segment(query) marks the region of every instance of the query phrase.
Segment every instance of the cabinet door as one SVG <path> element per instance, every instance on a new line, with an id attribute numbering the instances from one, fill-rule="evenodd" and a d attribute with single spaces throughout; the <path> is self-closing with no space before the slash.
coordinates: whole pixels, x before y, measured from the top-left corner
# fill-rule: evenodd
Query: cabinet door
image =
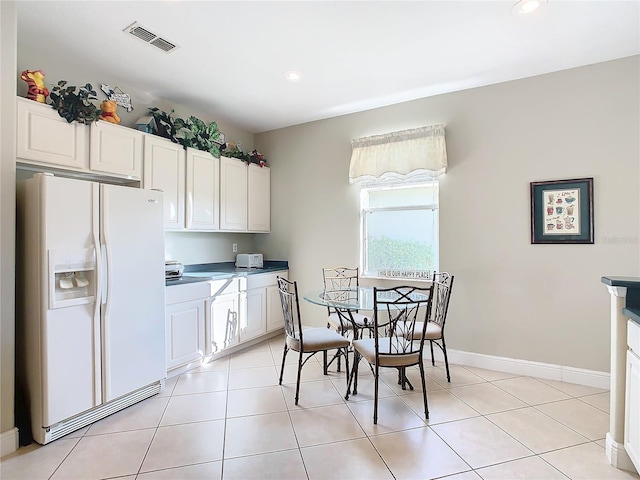
<path id="1" fill-rule="evenodd" d="M 248 230 L 256 232 L 270 232 L 270 168 L 252 164 L 248 166 Z"/>
<path id="2" fill-rule="evenodd" d="M 103 121 L 99 121 L 91 124 L 90 147 L 90 166 L 92 170 L 125 176 L 132 179 L 140 179 L 141 177 L 144 134 L 140 131 Z"/>
<path id="3" fill-rule="evenodd" d="M 186 228 L 192 230 L 219 230 L 219 191 L 220 159 L 212 156 L 210 153 L 188 148 L 186 155 L 187 170 L 186 185 L 187 198 L 186 215 Z"/>
<path id="4" fill-rule="evenodd" d="M 210 353 L 216 353 L 239 343 L 240 307 L 240 295 L 237 293 L 219 295 L 211 301 L 210 314 L 211 327 L 210 328 L 211 335 L 210 342 Z"/>
<path id="5" fill-rule="evenodd" d="M 166 337 L 167 341 L 166 348 L 167 370 L 194 362 L 200 361 L 204 354 L 204 331 L 206 300 L 194 300 L 177 304 L 167 305 L 165 310 L 166 322 Z"/>
<path id="6" fill-rule="evenodd" d="M 247 231 L 247 166 L 242 160 L 224 157 L 220 157 L 220 229 L 231 231 Z"/>
<path id="7" fill-rule="evenodd" d="M 88 137 L 89 127 L 76 122 L 69 123 L 61 117 L 51 106 L 23 98 L 17 98 L 17 141 L 16 148 L 17 158 L 50 164 L 54 166 L 67 167 L 86 170 L 89 166 Z"/>
<path id="8" fill-rule="evenodd" d="M 240 330 L 240 340 L 243 342 L 251 339 L 266 333 L 267 294 L 267 288 L 256 288 L 247 291 L 246 300 L 247 303 L 246 312 L 242 319 L 243 323 Z"/>
<path id="9" fill-rule="evenodd" d="M 278 287 L 274 286 L 267 287 L 267 333 L 284 327 L 284 320 L 281 302 Z M 281 275 L 285 277 L 287 275 Z"/>
<path id="10" fill-rule="evenodd" d="M 183 229 L 185 225 L 185 208 L 184 204 L 185 192 L 185 153 L 183 147 L 163 138 L 147 134 L 144 139 L 144 158 L 143 189 L 155 189 L 163 191 L 164 213 L 164 229 Z"/>

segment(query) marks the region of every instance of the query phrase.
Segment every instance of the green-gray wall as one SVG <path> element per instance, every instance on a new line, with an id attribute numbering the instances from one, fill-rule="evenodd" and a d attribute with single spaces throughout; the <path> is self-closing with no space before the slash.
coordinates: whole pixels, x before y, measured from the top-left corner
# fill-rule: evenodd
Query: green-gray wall
<path id="1" fill-rule="evenodd" d="M 290 278 L 298 280 L 301 292 L 321 287 L 321 267 L 359 264 L 359 188 L 348 183 L 351 139 L 439 123 L 445 123 L 449 166 L 440 188 L 440 268 L 456 275 L 446 335 L 450 349 L 598 371 L 609 372 L 609 294 L 599 278 L 604 275 L 640 276 L 640 155 L 639 148 L 640 56 L 585 67 L 432 97 L 255 135 L 257 148 L 269 157 L 272 168 L 272 235 L 256 238 L 256 248 L 271 257 L 290 260 Z M 594 177 L 595 245 L 531 245 L 530 240 L 530 181 Z M 302 301 L 301 307 L 306 323 L 324 325 L 323 310 Z"/>

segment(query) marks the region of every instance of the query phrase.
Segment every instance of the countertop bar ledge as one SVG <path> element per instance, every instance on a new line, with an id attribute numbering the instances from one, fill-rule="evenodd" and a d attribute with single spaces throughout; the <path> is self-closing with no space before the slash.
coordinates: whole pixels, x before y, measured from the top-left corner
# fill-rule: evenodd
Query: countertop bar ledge
<path id="1" fill-rule="evenodd" d="M 612 287 L 619 287 L 626 288 L 626 304 L 622 311 L 628 318 L 639 324 L 640 324 L 640 277 L 607 276 L 603 276 L 601 280 L 605 285 Z"/>
<path id="2" fill-rule="evenodd" d="M 640 277 L 604 276 L 600 280 L 607 286 L 611 299 L 610 321 L 611 325 L 611 361 L 610 384 L 610 429 L 606 436 L 606 454 L 610 464 L 619 469 L 635 472 L 635 467 L 624 445 L 626 376 L 627 332 L 629 320 L 640 324 Z"/>

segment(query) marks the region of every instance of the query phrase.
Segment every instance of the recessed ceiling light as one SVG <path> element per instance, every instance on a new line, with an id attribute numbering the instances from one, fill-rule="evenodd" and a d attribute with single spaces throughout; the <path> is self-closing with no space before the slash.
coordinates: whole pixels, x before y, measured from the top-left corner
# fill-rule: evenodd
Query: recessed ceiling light
<path id="1" fill-rule="evenodd" d="M 520 0 L 514 5 L 513 9 L 514 13 L 525 14 L 531 13 L 536 10 L 544 3 L 546 3 L 546 0 Z"/>
<path id="2" fill-rule="evenodd" d="M 301 79 L 301 75 L 299 72 L 295 71 L 286 71 L 284 75 L 286 79 L 292 82 L 293 82 L 297 81 Z"/>

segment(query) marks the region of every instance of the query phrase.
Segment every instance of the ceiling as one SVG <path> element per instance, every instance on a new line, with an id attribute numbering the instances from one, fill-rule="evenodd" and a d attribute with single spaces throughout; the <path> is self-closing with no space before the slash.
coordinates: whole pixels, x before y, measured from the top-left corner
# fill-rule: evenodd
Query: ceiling
<path id="1" fill-rule="evenodd" d="M 90 64 L 93 72 L 103 72 L 111 85 L 138 85 L 149 94 L 200 112 L 211 112 L 211 117 L 256 133 L 439 94 L 532 76 L 640 54 L 640 1 L 590 1 L 550 0 L 529 17 L 512 13 L 514 1 L 236 1 L 24 1 L 18 1 L 18 49 L 39 49 L 59 55 L 60 51 L 75 59 L 76 65 Z M 122 31 L 135 22 L 179 47 L 168 54 Z M 293 69 L 303 76 L 296 82 L 287 81 L 283 74 Z"/>

